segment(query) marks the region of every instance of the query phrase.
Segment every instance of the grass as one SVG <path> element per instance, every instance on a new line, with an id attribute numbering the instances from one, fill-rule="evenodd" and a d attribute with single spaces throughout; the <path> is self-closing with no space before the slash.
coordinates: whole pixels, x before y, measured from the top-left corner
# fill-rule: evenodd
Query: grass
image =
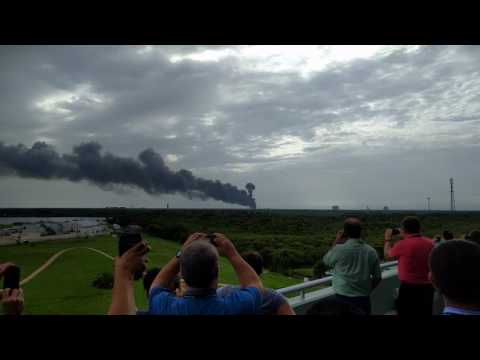
<path id="1" fill-rule="evenodd" d="M 59 257 L 52 265 L 23 287 L 25 295 L 25 314 L 106 314 L 111 300 L 111 290 L 96 289 L 92 285 L 93 280 L 104 272 L 112 272 L 113 268 L 112 262 L 108 258 L 87 249 L 77 249 L 66 253 Z M 0 262 L 12 261 L 21 267 L 22 279 L 26 277 L 58 251 L 72 247 L 92 247 L 103 251 L 113 256 L 117 253 L 117 239 L 111 236 L 100 236 L 93 238 L 89 238 L 66 240 L 57 240 L 20 246 L 16 245 L 1 247 Z M 149 254 L 149 267 L 162 266 L 168 262 L 179 249 L 179 244 L 148 236 L 144 236 L 153 249 Z M 279 288 L 295 284 L 299 281 L 277 273 L 267 272 L 262 276 L 265 286 L 272 288 Z M 226 259 L 220 258 L 220 283 L 237 284 L 237 279 L 233 269 Z M 136 304 L 139 309 L 146 308 L 147 304 L 141 281 L 135 283 Z"/>
<path id="2" fill-rule="evenodd" d="M 299 277 L 302 277 L 313 278 L 313 268 L 297 268 L 292 270 L 291 271 L 292 275 Z"/>

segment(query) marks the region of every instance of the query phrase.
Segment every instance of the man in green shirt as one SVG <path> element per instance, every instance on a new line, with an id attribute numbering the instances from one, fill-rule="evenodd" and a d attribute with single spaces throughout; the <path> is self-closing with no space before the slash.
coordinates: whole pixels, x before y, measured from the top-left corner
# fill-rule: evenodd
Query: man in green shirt
<path id="1" fill-rule="evenodd" d="M 333 268 L 333 274 L 332 285 L 338 301 L 345 302 L 358 307 L 368 315 L 371 313 L 371 308 L 370 295 L 373 290 L 381 281 L 381 274 L 380 263 L 378 255 L 374 248 L 364 242 L 361 238 L 361 234 L 362 228 L 360 220 L 356 218 L 347 218 L 344 223 L 344 229 L 339 231 L 331 248 L 323 258 L 323 261 L 327 267 Z"/>

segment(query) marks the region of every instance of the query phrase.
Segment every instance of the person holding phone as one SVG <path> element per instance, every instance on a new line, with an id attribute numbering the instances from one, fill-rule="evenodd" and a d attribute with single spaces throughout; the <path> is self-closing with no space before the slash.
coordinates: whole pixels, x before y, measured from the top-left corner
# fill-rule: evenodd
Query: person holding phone
<path id="1" fill-rule="evenodd" d="M 365 242 L 362 238 L 362 226 L 361 221 L 357 218 L 350 217 L 345 220 L 343 230 L 338 231 L 335 239 L 330 250 L 324 255 L 323 261 L 326 266 L 333 269 L 332 286 L 335 292 L 337 301 L 343 302 L 359 308 L 366 315 L 370 315 L 371 311 L 370 293 L 381 283 L 381 276 L 380 261 L 376 250 Z"/>
<path id="2" fill-rule="evenodd" d="M 385 259 L 391 258 L 398 259 L 398 275 L 400 282 L 399 292 L 397 300 L 397 311 L 399 316 L 420 315 L 432 315 L 433 307 L 434 289 L 428 275 L 429 271 L 428 266 L 428 262 L 429 256 L 434 246 L 433 240 L 422 235 L 420 222 L 418 218 L 413 216 L 408 216 L 403 219 L 401 224 L 400 235 L 403 239 L 394 244 L 393 237 L 394 234 L 392 229 L 387 229 L 384 234 L 385 238 L 384 251 Z"/>
<path id="3" fill-rule="evenodd" d="M 150 249 L 147 243 L 142 238 L 141 241 L 137 243 L 127 250 L 125 250 L 121 256 L 117 256 L 114 260 L 114 283 L 112 291 L 112 301 L 108 313 L 110 315 L 135 315 L 137 312 L 137 308 L 135 303 L 134 288 L 134 282 L 137 277 L 137 274 L 143 274 L 146 268 L 146 255 Z"/>
<path id="4" fill-rule="evenodd" d="M 0 279 L 4 276 L 4 283 L 3 290 L 0 295 L 0 298 L 2 303 L 3 313 L 6 315 L 19 315 L 23 312 L 24 306 L 24 300 L 23 291 L 20 287 L 20 268 L 10 261 L 6 263 L 0 264 Z"/>

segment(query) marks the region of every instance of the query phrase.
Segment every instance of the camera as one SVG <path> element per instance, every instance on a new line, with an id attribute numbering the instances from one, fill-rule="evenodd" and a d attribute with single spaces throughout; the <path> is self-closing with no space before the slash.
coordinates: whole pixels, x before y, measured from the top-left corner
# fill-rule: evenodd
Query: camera
<path id="1" fill-rule="evenodd" d="M 400 233 L 400 229 L 398 228 L 393 228 L 392 231 L 392 235 L 399 235 Z"/>
<path id="2" fill-rule="evenodd" d="M 216 237 L 214 233 L 208 233 L 206 236 L 206 237 L 210 243 L 216 247 L 217 246 L 214 240 Z"/>

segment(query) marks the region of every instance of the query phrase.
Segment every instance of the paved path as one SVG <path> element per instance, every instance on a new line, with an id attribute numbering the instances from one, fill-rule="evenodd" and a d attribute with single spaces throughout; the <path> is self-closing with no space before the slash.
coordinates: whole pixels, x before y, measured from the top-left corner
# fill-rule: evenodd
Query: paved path
<path id="1" fill-rule="evenodd" d="M 104 252 L 94 248 L 84 247 L 71 247 L 73 248 L 68 248 L 60 251 L 56 253 L 48 259 L 45 263 L 35 270 L 29 275 L 20 282 L 20 285 L 23 286 L 37 276 L 47 268 L 58 258 L 65 253 L 72 250 L 79 249 L 87 249 L 98 253 L 106 257 L 111 260 L 115 259 L 114 258 L 108 254 Z"/>
<path id="2" fill-rule="evenodd" d="M 29 282 L 50 266 L 55 260 L 65 253 L 72 250 L 81 249 L 87 249 L 97 253 L 113 261 L 114 258 L 108 254 L 100 250 L 94 248 L 86 247 L 71 247 L 73 248 L 68 248 L 60 251 L 56 253 L 52 256 L 43 264 L 20 282 L 20 285 L 23 286 Z M 219 286 L 226 286 L 227 284 L 220 283 Z"/>

